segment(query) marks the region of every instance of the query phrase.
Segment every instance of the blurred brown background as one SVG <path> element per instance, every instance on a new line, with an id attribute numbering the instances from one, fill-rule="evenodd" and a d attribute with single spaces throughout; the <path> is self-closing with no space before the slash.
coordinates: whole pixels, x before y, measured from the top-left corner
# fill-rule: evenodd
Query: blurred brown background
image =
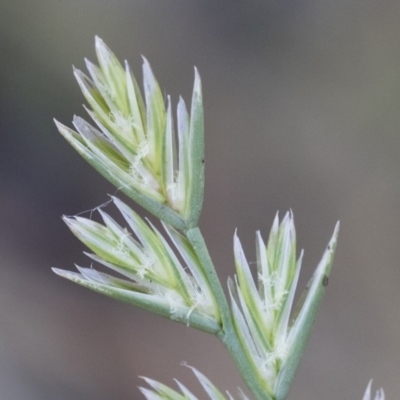
<path id="1" fill-rule="evenodd" d="M 141 53 L 149 59 L 163 88 L 176 100 L 179 94 L 190 100 L 194 64 L 199 68 L 203 80 L 206 120 L 206 199 L 201 225 L 223 281 L 233 272 L 232 235 L 237 226 L 249 259 L 255 260 L 254 231 L 261 228 L 266 236 L 276 211 L 294 210 L 300 248 L 305 248 L 303 285 L 317 263 L 338 219 L 343 222 L 333 274 L 312 336 L 288 400 L 360 400 L 369 379 L 374 376 L 376 385 L 384 385 L 388 399 L 398 399 L 400 364 L 400 112 L 400 2 L 380 1 L 231 0 L 219 1 L 193 0 L 39 0 L 35 1 L 3 0 L 0 7 L 0 334 L 0 399 L 25 400 L 125 400 L 142 398 L 137 389 L 140 374 L 171 384 L 174 376 L 199 393 L 197 384 L 179 362 L 186 361 L 206 374 L 220 387 L 234 393 L 237 385 L 244 386 L 225 352 L 215 338 L 189 329 L 75 286 L 51 273 L 50 267 L 73 268 L 73 262 L 88 265 L 81 253 L 83 246 L 71 235 L 59 217 L 63 214 L 75 214 L 102 204 L 115 189 L 86 164 L 56 132 L 52 117 L 68 124 L 74 113 L 84 116 L 83 99 L 72 75 L 71 64 L 84 69 L 83 57 L 94 59 L 94 34 L 101 36 L 123 61 L 126 57 L 140 78 Z"/>

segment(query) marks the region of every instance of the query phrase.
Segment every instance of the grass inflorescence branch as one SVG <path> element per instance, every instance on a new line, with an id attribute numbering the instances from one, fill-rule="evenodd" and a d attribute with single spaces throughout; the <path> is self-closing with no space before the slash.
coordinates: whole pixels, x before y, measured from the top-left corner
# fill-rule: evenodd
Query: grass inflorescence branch
<path id="1" fill-rule="evenodd" d="M 148 61 L 143 58 L 143 87 L 142 91 L 127 62 L 123 66 L 98 36 L 95 41 L 98 65 L 86 60 L 89 76 L 75 68 L 74 74 L 88 104 L 85 108 L 94 125 L 79 117 L 73 119 L 74 130 L 56 121 L 57 128 L 67 141 L 102 175 L 161 222 L 162 231 L 149 221 L 144 220 L 126 204 L 114 196 L 111 200 L 122 216 L 122 225 L 100 208 L 101 223 L 80 216 L 63 218 L 73 234 L 92 252 L 86 253 L 89 259 L 111 272 L 77 266 L 77 272 L 53 269 L 61 276 L 100 293 L 127 302 L 186 325 L 215 335 L 225 345 L 249 389 L 257 400 L 283 400 L 287 397 L 294 375 L 307 342 L 331 270 L 339 228 L 338 224 L 318 266 L 297 305 L 293 304 L 304 253 L 297 254 L 293 213 L 287 213 L 281 221 L 276 215 L 266 245 L 260 233 L 256 234 L 257 269 L 253 271 L 247 261 L 238 236 L 234 235 L 234 251 L 236 275 L 228 280 L 228 301 L 198 225 L 203 203 L 204 179 L 204 123 L 201 78 L 196 68 L 190 109 L 181 97 L 175 111 L 169 96 L 165 99 Z M 139 388 L 147 399 L 193 400 L 197 398 L 178 381 L 179 392 L 149 378 L 144 378 L 150 388 Z M 229 393 L 225 396 L 201 372 L 191 368 L 210 399 L 233 399 Z M 380 390 L 374 400 L 384 400 L 384 393 Z M 370 385 L 363 399 L 370 400 Z M 240 389 L 238 398 L 249 399 Z"/>

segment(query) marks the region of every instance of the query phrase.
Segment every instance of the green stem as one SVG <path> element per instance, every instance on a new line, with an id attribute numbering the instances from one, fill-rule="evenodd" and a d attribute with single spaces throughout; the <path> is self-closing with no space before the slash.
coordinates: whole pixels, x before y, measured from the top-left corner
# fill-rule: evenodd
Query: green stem
<path id="1" fill-rule="evenodd" d="M 259 376 L 259 372 L 248 358 L 239 340 L 234 327 L 230 310 L 222 287 L 209 253 L 202 235 L 199 228 L 198 227 L 187 230 L 186 234 L 188 239 L 192 245 L 197 256 L 202 265 L 209 286 L 212 291 L 220 310 L 222 323 L 222 330 L 215 335 L 222 341 L 233 359 L 243 379 L 257 400 L 273 400 L 268 394 L 264 385 Z"/>

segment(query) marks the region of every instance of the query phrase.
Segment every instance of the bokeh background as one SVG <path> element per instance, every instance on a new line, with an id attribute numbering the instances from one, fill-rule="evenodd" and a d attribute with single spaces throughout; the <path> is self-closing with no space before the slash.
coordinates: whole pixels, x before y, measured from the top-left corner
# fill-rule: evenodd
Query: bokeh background
<path id="1" fill-rule="evenodd" d="M 255 260 L 254 231 L 261 228 L 266 236 L 276 211 L 294 210 L 300 248 L 305 248 L 303 284 L 307 281 L 319 259 L 338 219 L 343 223 L 333 273 L 311 339 L 295 379 L 289 399 L 314 400 L 361 399 L 368 380 L 374 376 L 374 384 L 384 386 L 388 399 L 396 399 L 399 393 L 400 353 L 400 112 L 400 2 L 372 0 L 357 1 L 255 0 L 64 0 L 2 0 L 0 12 L 0 398 L 16 400 L 121 400 L 140 399 L 138 375 L 149 376 L 172 385 L 175 376 L 199 394 L 199 387 L 181 361 L 194 365 L 221 387 L 233 393 L 242 382 L 221 345 L 213 337 L 173 323 L 83 289 L 52 274 L 49 267 L 73 268 L 73 262 L 88 265 L 81 253 L 83 248 L 61 221 L 61 214 L 73 215 L 104 203 L 115 189 L 85 163 L 56 131 L 52 117 L 68 124 L 74 113 L 84 116 L 83 98 L 72 75 L 71 64 L 84 69 L 84 57 L 94 60 L 94 34 L 100 35 L 122 60 L 128 59 L 137 76 L 141 77 L 141 53 L 149 59 L 163 89 L 177 100 L 179 94 L 190 100 L 194 64 L 199 68 L 203 80 L 206 122 L 206 194 L 201 226 L 223 281 L 233 273 L 232 236 L 236 226 L 250 260 Z"/>

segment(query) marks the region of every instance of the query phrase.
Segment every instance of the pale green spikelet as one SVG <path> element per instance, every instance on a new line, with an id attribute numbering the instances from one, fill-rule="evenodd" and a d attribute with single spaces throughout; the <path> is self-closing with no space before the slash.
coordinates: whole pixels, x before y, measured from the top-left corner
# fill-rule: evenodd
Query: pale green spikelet
<path id="1" fill-rule="evenodd" d="M 177 232 L 164 224 L 165 229 L 184 260 L 189 273 L 184 267 L 167 241 L 155 227 L 146 223 L 130 208 L 120 200 L 113 196 L 112 200 L 123 216 L 127 226 L 122 227 L 106 213 L 99 209 L 104 224 L 81 217 L 63 217 L 71 231 L 95 254 L 86 254 L 93 260 L 121 275 L 122 279 L 92 269 L 78 267 L 79 274 L 55 269 L 55 273 L 92 289 L 146 308 L 151 304 L 151 310 L 167 317 L 213 333 L 220 329 L 220 320 L 219 311 L 213 295 L 205 279 L 201 266 L 187 241 Z"/>
<path id="2" fill-rule="evenodd" d="M 237 235 L 234 236 L 234 252 L 237 276 L 234 281 L 229 279 L 229 289 L 231 298 L 233 315 L 237 333 L 260 379 L 264 382 L 265 389 L 275 400 L 282 400 L 286 398 L 289 388 L 309 335 L 314 318 L 328 279 L 335 249 L 338 230 L 338 224 L 323 257 L 308 285 L 305 293 L 297 307 L 297 311 L 292 312 L 292 305 L 300 271 L 303 253 L 296 260 L 296 237 L 292 213 L 290 211 L 279 225 L 278 215 L 274 220 L 267 247 L 258 231 L 256 237 L 257 261 L 257 284 L 255 283 L 249 266 Z"/>
<path id="3" fill-rule="evenodd" d="M 366 389 L 365 393 L 363 397 L 363 400 L 385 400 L 385 395 L 383 389 L 381 388 L 377 390 L 374 398 L 373 398 L 371 393 L 372 379 L 371 379 Z"/>
<path id="4" fill-rule="evenodd" d="M 105 177 L 134 200 L 156 216 L 176 228 L 183 230 L 196 226 L 201 213 L 204 187 L 204 134 L 203 111 L 200 77 L 196 69 L 190 115 L 187 110 L 184 101 L 180 98 L 177 109 L 177 133 L 176 133 L 170 97 L 167 107 L 158 83 L 147 60 L 143 58 L 143 97 L 128 64 L 123 68 L 115 56 L 100 38 L 96 37 L 96 50 L 99 67 L 87 60 L 86 64 L 90 78 L 78 69 L 74 69 L 74 75 L 91 109 L 87 108 L 88 113 L 97 127 L 91 125 L 81 118 L 75 116 L 73 122 L 76 132 L 56 121 L 59 131 L 82 156 Z"/>
<path id="5" fill-rule="evenodd" d="M 198 398 L 191 392 L 179 381 L 175 380 L 181 392 L 180 393 L 157 381 L 144 377 L 142 377 L 151 388 L 152 389 L 141 387 L 139 388 L 146 398 L 148 400 L 198 400 Z M 227 397 L 219 391 L 211 381 L 203 374 L 193 367 L 185 365 L 191 369 L 200 383 L 210 400 L 234 400 L 232 396 L 227 392 Z M 238 388 L 239 399 L 244 400 L 249 400 L 247 396 Z"/>

